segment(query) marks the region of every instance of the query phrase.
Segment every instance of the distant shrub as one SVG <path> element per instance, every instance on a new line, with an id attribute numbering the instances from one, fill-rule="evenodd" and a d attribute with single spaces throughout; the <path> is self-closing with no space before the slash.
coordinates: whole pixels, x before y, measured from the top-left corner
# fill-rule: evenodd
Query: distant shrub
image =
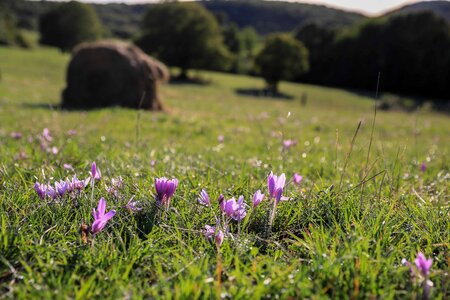
<path id="1" fill-rule="evenodd" d="M 291 80 L 307 71 L 309 69 L 308 58 L 308 51 L 301 42 L 286 34 L 275 34 L 268 37 L 262 50 L 260 51 L 255 60 L 255 66 L 256 70 L 265 80 L 269 89 L 275 93 L 278 93 L 278 82 L 281 80 Z"/>
<path id="2" fill-rule="evenodd" d="M 40 43 L 46 45 L 54 46 L 59 48 L 63 51 L 71 50 L 74 46 L 82 42 L 96 40 L 101 37 L 103 30 L 100 22 L 93 8 L 89 5 L 73 1 L 66 3 L 63 3 L 50 10 L 41 17 L 39 21 L 39 28 L 41 36 Z"/>

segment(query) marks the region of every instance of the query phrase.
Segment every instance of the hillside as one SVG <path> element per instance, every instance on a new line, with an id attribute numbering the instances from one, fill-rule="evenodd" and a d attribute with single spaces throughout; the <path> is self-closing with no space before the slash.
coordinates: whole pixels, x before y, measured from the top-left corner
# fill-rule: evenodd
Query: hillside
<path id="1" fill-rule="evenodd" d="M 241 27 L 252 26 L 261 34 L 266 34 L 274 32 L 289 32 L 301 25 L 310 22 L 314 22 L 335 28 L 352 24 L 364 17 L 362 15 L 330 8 L 325 6 L 297 3 L 262 1 L 257 0 L 239 1 L 220 1 L 200 1 L 200 3 L 223 20 L 236 23 Z M 103 24 L 113 36 L 124 38 L 130 38 L 138 33 L 140 21 L 143 14 L 152 4 L 134 4 L 136 5 L 116 4 L 92 4 Z M 3 0 L 15 13 L 19 21 L 19 26 L 29 29 L 36 29 L 39 16 L 58 3 L 45 1 Z"/>
<path id="2" fill-rule="evenodd" d="M 450 22 L 450 1 L 430 1 L 428 2 L 420 2 L 405 6 L 401 8 L 390 13 L 391 14 L 397 14 L 414 13 L 424 11 L 431 11 L 437 15 L 445 19 Z"/>
<path id="3" fill-rule="evenodd" d="M 365 17 L 360 14 L 339 10 L 320 5 L 316 5 L 301 3 L 278 2 L 270 1 L 248 0 L 244 1 L 232 0 L 230 1 L 203 1 L 201 2 L 206 8 L 214 13 L 226 16 L 228 21 L 236 23 L 241 27 L 250 26 L 254 27 L 260 34 L 266 34 L 274 32 L 289 32 L 302 25 L 310 22 L 314 22 L 329 27 L 340 27 L 353 24 Z"/>

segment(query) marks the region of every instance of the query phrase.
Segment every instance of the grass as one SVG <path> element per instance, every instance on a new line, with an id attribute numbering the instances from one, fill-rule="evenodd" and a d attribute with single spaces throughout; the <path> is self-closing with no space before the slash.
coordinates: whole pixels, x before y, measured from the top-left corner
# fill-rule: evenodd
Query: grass
<path id="1" fill-rule="evenodd" d="M 433 283 L 432 299 L 445 299 L 449 294 L 449 150 L 450 122 L 447 116 L 425 111 L 408 114 L 400 112 L 378 112 L 367 171 L 366 165 L 373 113 L 373 99 L 343 90 L 282 82 L 280 90 L 293 96 L 293 100 L 278 100 L 240 96 L 234 92 L 239 88 L 260 88 L 264 84 L 257 78 L 211 73 L 201 73 L 213 83 L 207 86 L 185 85 L 166 85 L 161 90 L 169 113 L 138 112 L 120 108 L 101 109 L 87 112 L 61 111 L 57 107 L 64 84 L 65 69 L 69 56 L 53 49 L 39 48 L 30 51 L 0 48 L 0 163 L 0 298 L 28 299 L 33 298 L 164 298 L 187 299 L 207 298 L 298 299 L 419 299 L 423 288 L 411 280 L 409 268 L 401 265 L 402 257 L 412 262 L 419 251 L 434 259 L 430 279 Z M 247 217 L 240 226 L 233 222 L 219 252 L 203 235 L 204 225 L 215 225 L 213 211 L 199 205 L 196 199 L 204 187 L 213 199 L 213 209 L 218 213 L 216 200 L 221 193 L 228 197 L 244 195 L 248 205 L 257 188 L 267 194 L 266 179 L 271 170 L 277 174 L 284 172 L 289 180 L 295 171 L 305 176 L 300 186 L 289 184 L 285 193 L 292 200 L 279 203 L 272 231 L 267 232 L 267 221 L 272 207 L 267 198 L 254 211 L 249 207 Z M 96 162 L 103 175 L 92 196 L 90 187 L 74 201 L 67 199 L 57 202 L 39 199 L 33 188 L 34 182 L 50 182 L 72 176 L 87 177 L 92 160 Z M 91 210 L 102 195 L 107 201 L 107 210 L 116 209 L 117 214 L 96 237 L 92 245 L 83 243 L 80 228 L 81 222 L 92 223 Z M 154 224 L 154 177 L 176 177 L 180 181 L 169 211 Z M 58 148 L 57 155 L 41 150 L 39 140 L 44 128 L 49 128 L 54 140 L 48 146 Z M 123 177 L 124 186 L 116 197 L 106 193 L 112 178 Z M 123 207 L 133 195 L 144 209 L 134 215 Z M 298 140 L 298 145 L 286 151 L 282 150 L 282 138 Z M 23 138 L 15 140 L 11 137 L 11 132 L 22 132 Z M 303 93 L 308 95 L 307 106 L 300 105 Z M 422 162 L 426 162 L 426 172 L 419 170 Z M 74 170 L 64 169 L 63 164 L 71 164 Z M 218 135 L 224 135 L 224 143 L 218 142 Z M 361 126 L 351 145 L 359 121 Z M 67 134 L 73 128 L 77 135 Z"/>

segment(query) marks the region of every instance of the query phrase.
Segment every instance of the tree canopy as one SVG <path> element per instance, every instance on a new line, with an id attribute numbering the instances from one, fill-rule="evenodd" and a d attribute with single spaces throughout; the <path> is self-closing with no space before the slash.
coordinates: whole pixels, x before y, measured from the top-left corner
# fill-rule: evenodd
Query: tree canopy
<path id="1" fill-rule="evenodd" d="M 381 72 L 381 90 L 420 96 L 425 96 L 448 99 L 450 95 L 450 26 L 445 20 L 432 13 L 425 12 L 374 19 L 360 24 L 338 34 L 335 37 L 325 29 L 318 29 L 304 28 L 297 33 L 297 37 L 307 45 L 311 51 L 311 71 L 299 78 L 307 82 L 363 89 L 374 90 L 376 86 L 378 73 Z"/>
<path id="2" fill-rule="evenodd" d="M 47 12 L 40 18 L 39 27 L 41 35 L 40 42 L 42 44 L 58 47 L 63 51 L 71 50 L 76 45 L 82 42 L 96 40 L 102 35 L 103 31 L 101 24 L 94 10 L 90 5 L 81 3 L 74 1 L 62 3 Z"/>
<path id="3" fill-rule="evenodd" d="M 182 76 L 186 76 L 188 69 L 196 68 L 211 69 L 222 69 L 226 68 L 229 61 L 229 53 L 224 45 L 219 24 L 212 14 L 200 5 L 196 3 L 182 3 L 172 2 L 152 6 L 145 14 L 142 24 L 142 35 L 136 42 L 144 51 L 155 56 L 159 59 L 171 66 L 176 66 L 181 68 L 182 72 Z"/>
<path id="4" fill-rule="evenodd" d="M 307 71 L 309 69 L 308 58 L 308 51 L 304 45 L 289 35 L 285 34 L 275 34 L 268 37 L 262 50 L 258 54 L 255 60 L 255 64 L 256 70 L 266 81 L 269 89 L 276 93 L 279 80 L 289 80 L 293 79 Z"/>

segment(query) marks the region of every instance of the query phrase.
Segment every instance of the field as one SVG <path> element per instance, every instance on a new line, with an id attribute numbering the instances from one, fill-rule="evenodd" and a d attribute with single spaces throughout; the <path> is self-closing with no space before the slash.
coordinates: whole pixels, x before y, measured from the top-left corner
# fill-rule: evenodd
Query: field
<path id="1" fill-rule="evenodd" d="M 212 82 L 208 85 L 174 84 L 162 86 L 162 95 L 168 112 L 156 113 L 117 108 L 88 111 L 62 111 L 57 107 L 64 84 L 65 68 L 70 56 L 51 49 L 39 48 L 29 51 L 0 47 L 0 299 L 90 298 L 139 299 L 145 298 L 322 299 L 446 299 L 450 295 L 449 266 L 449 172 L 450 120 L 448 116 L 423 110 L 412 113 L 377 111 L 373 133 L 374 99 L 354 92 L 301 84 L 281 83 L 280 90 L 294 97 L 288 100 L 237 95 L 236 89 L 261 88 L 264 83 L 258 78 L 203 72 L 197 74 Z M 222 244 L 219 248 L 204 236 L 205 225 L 216 225 L 215 216 L 221 216 L 217 200 L 221 193 L 227 198 L 245 196 L 247 215 L 240 223 L 231 219 Z M 87 179 L 94 160 L 103 176 L 74 198 L 40 199 L 34 189 L 35 182 L 46 183 L 74 177 Z M 116 214 L 96 236 L 84 238 L 79 226 L 93 223 L 92 211 L 101 197 L 106 199 L 108 211 L 115 208 Z M 286 173 L 288 184 L 282 194 L 291 200 L 278 202 L 273 225 L 268 224 L 274 204 L 268 198 L 267 177 L 272 170 L 274 174 Z M 155 177 L 178 178 L 179 183 L 169 208 L 155 206 Z M 429 279 L 434 284 L 430 289 L 419 274 L 412 278 L 410 268 L 402 264 L 402 258 L 414 263 L 418 251 L 433 259 Z M 259 189 L 267 196 L 258 207 L 252 209 L 252 196 Z M 197 200 L 203 188 L 211 197 L 211 207 L 201 206 Z M 142 210 L 135 212 L 124 207 L 133 196 Z M 114 194 L 107 190 L 120 175 L 124 183 Z M 303 175 L 300 185 L 291 181 L 294 172 Z M 296 145 L 283 147 L 284 140 L 297 141 Z M 307 95 L 307 105 L 301 104 L 303 95 Z M 50 137 L 43 132 L 48 127 Z"/>

